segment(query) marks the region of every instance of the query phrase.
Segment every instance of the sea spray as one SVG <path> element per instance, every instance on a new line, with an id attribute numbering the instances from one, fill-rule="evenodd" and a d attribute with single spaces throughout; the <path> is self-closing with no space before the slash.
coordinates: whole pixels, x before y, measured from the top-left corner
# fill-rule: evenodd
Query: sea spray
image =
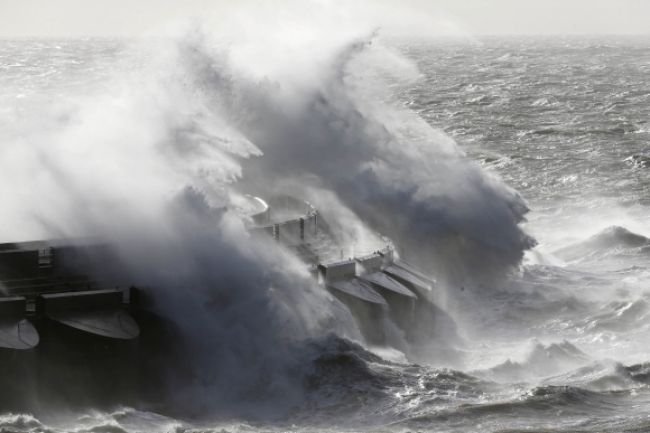
<path id="1" fill-rule="evenodd" d="M 396 240 L 411 258 L 455 284 L 469 283 L 481 278 L 503 276 L 503 272 L 518 266 L 526 249 L 535 242 L 519 228 L 528 209 L 518 194 L 465 158 L 451 140 L 425 124 L 413 113 L 382 101 L 387 82 L 368 82 L 363 73 L 371 56 L 372 63 L 385 48 L 377 48 L 372 35 L 340 46 L 328 53 L 319 53 L 319 58 L 329 59 L 329 63 L 311 77 L 302 76 L 299 87 L 290 82 L 268 78 L 258 83 L 229 69 L 202 69 L 198 80 L 213 83 L 213 91 L 223 93 L 228 106 L 226 113 L 244 134 L 256 143 L 265 156 L 244 162 L 243 185 L 264 192 L 270 178 L 323 187 L 333 191 L 370 226 Z M 205 50 L 200 45 L 194 50 Z"/>
<path id="2" fill-rule="evenodd" d="M 363 248 L 372 248 L 379 232 L 387 234 L 416 262 L 455 283 L 462 274 L 474 279 L 484 267 L 473 268 L 479 255 L 491 275 L 514 267 L 532 241 L 517 227 L 527 209 L 516 194 L 466 160 L 451 139 L 425 125 L 416 115 L 379 99 L 385 81 L 364 82 L 363 69 L 384 56 L 393 62 L 400 57 L 380 45 L 372 32 L 350 32 L 315 50 L 312 46 L 295 46 L 291 58 L 279 51 L 263 66 L 238 51 L 237 39 L 226 41 L 200 28 L 173 38 L 149 42 L 155 51 L 141 67 L 115 77 L 109 93 L 100 91 L 75 103 L 39 133 L 16 137 L 2 149 L 2 192 L 11 199 L 11 213 L 2 216 L 4 234 L 44 237 L 94 236 L 112 242 L 119 254 L 122 269 L 137 285 L 154 289 L 154 309 L 176 325 L 187 349 L 188 376 L 171 377 L 174 405 L 192 411 L 264 416 L 286 412 L 300 401 L 304 375 L 310 364 L 301 354 L 301 340 L 321 338 L 329 332 L 356 340 L 362 340 L 349 311 L 312 281 L 294 254 L 271 242 L 253 240 L 245 229 L 246 219 L 229 210 L 240 195 L 253 192 L 265 196 L 289 187 L 335 205 L 327 210 L 342 219 L 343 234 Z M 407 354 L 426 363 L 457 342 L 455 324 L 435 303 L 423 299 L 408 335 L 393 334 Z M 410 65 L 399 59 L 400 70 Z"/>
<path id="3" fill-rule="evenodd" d="M 2 216 L 4 235 L 52 238 L 89 236 L 110 244 L 120 259 L 102 272 L 115 272 L 139 287 L 153 288 L 153 310 L 174 323 L 179 332 L 178 346 L 188 350 L 183 364 L 168 377 L 170 394 L 161 397 L 177 410 L 198 413 L 220 411 L 261 416 L 280 413 L 298 402 L 301 390 L 301 367 L 309 364 L 297 356 L 300 341 L 333 332 L 352 339 L 361 339 L 348 311 L 328 293 L 317 287 L 295 256 L 276 243 L 252 238 L 246 229 L 246 218 L 227 209 L 239 193 L 231 184 L 242 175 L 238 159 L 261 155 L 257 148 L 234 128 L 220 127 L 225 124 L 210 92 L 185 78 L 184 65 L 170 64 L 154 80 L 148 67 L 115 78 L 115 93 L 94 95 L 81 102 L 56 128 L 42 130 L 40 136 L 31 135 L 29 144 L 20 137 L 2 147 L 2 187 L 12 209 Z M 269 406 L 269 413 L 259 408 Z"/>

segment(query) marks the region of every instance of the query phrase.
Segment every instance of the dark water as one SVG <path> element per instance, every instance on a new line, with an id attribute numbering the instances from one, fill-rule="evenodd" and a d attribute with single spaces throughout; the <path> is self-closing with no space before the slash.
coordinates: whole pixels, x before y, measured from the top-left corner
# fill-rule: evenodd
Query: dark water
<path id="1" fill-rule="evenodd" d="M 307 344 L 300 402 L 271 421 L 222 416 L 218 419 L 163 416 L 140 408 L 119 407 L 111 411 L 82 408 L 65 413 L 3 414 L 0 418 L 1 431 L 91 431 L 95 432 L 174 431 L 398 431 L 480 432 L 549 431 L 557 432 L 650 431 L 650 268 L 648 260 L 650 253 L 650 118 L 650 45 L 648 41 L 628 39 L 554 39 L 490 39 L 472 43 L 411 43 L 395 48 L 419 67 L 420 79 L 392 87 L 392 100 L 419 114 L 428 124 L 452 137 L 468 158 L 519 192 L 531 208 L 524 228 L 537 239 L 538 246 L 527 252 L 521 268 L 498 285 L 452 288 L 437 301 L 459 324 L 462 341 L 457 344 L 461 355 L 453 362 L 410 363 L 393 352 L 364 346 L 332 335 L 315 339 Z M 88 41 L 0 41 L 0 137 L 6 143 L 38 131 L 56 130 L 66 118 L 68 105 L 89 92 L 106 92 L 107 79 L 147 60 L 140 52 L 124 54 L 122 42 L 92 40 Z"/>

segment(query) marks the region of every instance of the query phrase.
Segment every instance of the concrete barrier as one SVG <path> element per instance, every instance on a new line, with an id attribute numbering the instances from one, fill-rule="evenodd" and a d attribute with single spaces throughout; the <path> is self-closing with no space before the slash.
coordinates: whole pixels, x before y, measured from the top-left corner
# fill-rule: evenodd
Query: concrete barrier
<path id="1" fill-rule="evenodd" d="M 122 305 L 124 295 L 122 290 L 116 289 L 109 289 L 105 290 L 99 290 L 71 292 L 48 294 L 43 294 L 38 297 L 37 307 L 39 311 L 47 314 L 51 312 L 65 310 L 81 310 L 104 309 L 116 308 Z"/>

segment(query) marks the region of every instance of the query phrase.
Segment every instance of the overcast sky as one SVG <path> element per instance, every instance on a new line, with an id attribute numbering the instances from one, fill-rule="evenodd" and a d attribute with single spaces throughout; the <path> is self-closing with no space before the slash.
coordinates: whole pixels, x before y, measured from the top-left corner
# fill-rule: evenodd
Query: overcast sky
<path id="1" fill-rule="evenodd" d="M 431 34 L 461 34 L 474 35 L 497 34 L 650 34 L 650 0 L 369 0 L 358 3 L 353 0 L 312 0 L 320 5 L 327 4 L 334 8 L 350 8 L 350 3 L 362 19 L 372 14 L 369 9 L 382 9 L 382 27 L 390 26 L 392 11 L 408 10 L 411 15 L 418 17 L 418 23 L 413 27 L 403 20 L 393 30 L 404 33 L 416 27 L 421 31 L 425 28 Z M 0 0 L 0 37 L 26 37 L 133 36 L 151 32 L 187 17 L 215 16 L 217 20 L 223 11 L 238 7 L 239 2 L 273 4 L 278 8 L 287 8 L 293 0 L 27 0 Z"/>

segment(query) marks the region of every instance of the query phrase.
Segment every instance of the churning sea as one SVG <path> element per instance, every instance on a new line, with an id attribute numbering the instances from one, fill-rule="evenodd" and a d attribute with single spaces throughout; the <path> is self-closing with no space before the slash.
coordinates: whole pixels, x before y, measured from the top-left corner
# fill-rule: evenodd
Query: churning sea
<path id="1" fill-rule="evenodd" d="M 650 432 L 650 41 L 630 38 L 490 38 L 469 41 L 399 42 L 394 49 L 418 67 L 419 79 L 395 84 L 390 90 L 394 102 L 418 114 L 426 123 L 452 137 L 467 157 L 520 193 L 530 209 L 522 228 L 537 240 L 537 246 L 526 253 L 521 266 L 496 288 L 457 291 L 446 309 L 462 327 L 462 362 L 452 365 L 427 365 L 385 359 L 360 345 L 332 336 L 318 343 L 302 405 L 276 419 L 204 418 L 159 413 L 147 407 L 73 408 L 64 413 L 53 413 L 41 408 L 0 415 L 0 432 L 95 432 L 180 431 L 248 432 L 257 431 L 516 432 Z M 19 136 L 28 136 L 35 130 L 56 129 L 60 119 L 51 112 L 64 112 L 70 98 L 107 85 L 106 77 L 132 68 L 147 58 L 122 54 L 128 41 L 90 40 L 0 40 L 0 145 Z"/>

